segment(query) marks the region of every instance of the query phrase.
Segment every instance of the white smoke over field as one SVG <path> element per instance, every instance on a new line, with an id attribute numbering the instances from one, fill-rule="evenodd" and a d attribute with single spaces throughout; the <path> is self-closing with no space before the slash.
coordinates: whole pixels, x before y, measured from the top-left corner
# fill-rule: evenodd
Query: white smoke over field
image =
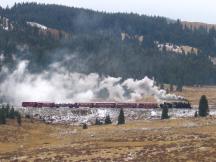
<path id="1" fill-rule="evenodd" d="M 71 73 L 63 67 L 60 63 L 56 63 L 50 66 L 49 70 L 43 72 L 39 74 L 33 74 L 28 71 L 27 68 L 29 61 L 21 61 L 17 66 L 16 70 L 11 73 L 9 71 L 6 67 L 3 67 L 0 76 L 3 77 L 4 75 L 4 79 L 0 85 L 1 98 L 8 102 L 19 105 L 24 101 L 36 101 L 59 102 L 71 102 L 104 101 L 134 101 L 139 100 L 146 96 L 155 96 L 156 99 L 177 99 L 178 97 L 174 95 L 166 94 L 165 90 L 159 90 L 158 87 L 154 86 L 154 81 L 146 77 L 141 80 L 136 80 L 132 79 L 122 80 L 121 78 L 105 77 L 101 77 L 95 73 L 88 74 L 76 73 L 75 72 Z"/>

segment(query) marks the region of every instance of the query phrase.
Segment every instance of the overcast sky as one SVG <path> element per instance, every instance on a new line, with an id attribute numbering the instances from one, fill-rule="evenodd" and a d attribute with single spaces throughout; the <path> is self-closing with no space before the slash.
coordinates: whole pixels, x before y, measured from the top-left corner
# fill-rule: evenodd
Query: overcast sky
<path id="1" fill-rule="evenodd" d="M 0 6 L 6 7 L 7 5 L 12 6 L 16 2 L 30 2 L 51 3 L 60 4 L 70 6 L 87 8 L 101 11 L 116 12 L 132 12 L 141 14 L 152 15 L 156 15 L 168 17 L 174 19 L 178 18 L 182 20 L 201 22 L 216 24 L 216 0 L 0 0 Z"/>

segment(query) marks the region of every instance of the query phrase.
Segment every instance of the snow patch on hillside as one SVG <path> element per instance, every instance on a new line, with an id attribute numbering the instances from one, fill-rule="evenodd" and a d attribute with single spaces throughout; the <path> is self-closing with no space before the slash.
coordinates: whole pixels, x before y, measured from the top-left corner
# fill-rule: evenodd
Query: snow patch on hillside
<path id="1" fill-rule="evenodd" d="M 0 16 L 0 26 L 3 30 L 10 31 L 8 30 L 13 30 L 13 28 L 14 28 L 12 23 L 10 23 L 9 19 L 5 17 Z"/>
<path id="2" fill-rule="evenodd" d="M 0 53 L 0 63 L 4 61 L 5 59 L 4 53 Z"/>
<path id="3" fill-rule="evenodd" d="M 26 23 L 32 27 L 35 27 L 43 30 L 47 30 L 48 28 L 45 26 L 36 22 L 28 22 Z"/>
<path id="4" fill-rule="evenodd" d="M 215 65 L 216 65 L 216 57 L 213 57 L 209 56 L 210 61 Z"/>
<path id="5" fill-rule="evenodd" d="M 198 53 L 198 49 L 190 46 L 184 45 L 176 45 L 172 43 L 161 43 L 158 41 L 156 41 L 154 42 L 157 47 L 160 51 L 166 51 L 173 52 L 179 54 L 196 54 Z"/>
<path id="6" fill-rule="evenodd" d="M 121 39 L 122 41 L 127 40 L 136 40 L 141 43 L 144 41 L 144 36 L 142 35 L 130 35 L 127 33 L 122 32 L 121 35 Z"/>

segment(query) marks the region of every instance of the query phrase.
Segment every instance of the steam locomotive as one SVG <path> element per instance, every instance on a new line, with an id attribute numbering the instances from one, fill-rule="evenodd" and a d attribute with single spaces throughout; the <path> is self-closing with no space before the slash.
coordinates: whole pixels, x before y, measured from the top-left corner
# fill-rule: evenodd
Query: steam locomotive
<path id="1" fill-rule="evenodd" d="M 165 102 L 160 104 L 156 103 L 149 103 L 145 102 L 139 103 L 129 103 L 123 102 L 125 103 L 117 102 L 89 102 L 83 103 L 79 102 L 77 103 L 57 103 L 57 104 L 53 102 L 54 103 L 40 102 L 22 102 L 22 107 L 39 108 L 57 108 L 61 107 L 78 108 L 139 108 L 148 109 L 163 108 L 165 107 L 170 108 L 185 108 L 187 109 L 192 108 L 189 102 L 171 102 L 169 103 Z"/>
<path id="2" fill-rule="evenodd" d="M 175 108 L 184 109 L 182 108 L 191 109 L 192 108 L 191 104 L 188 102 L 175 102 L 169 103 L 165 102 L 162 104 L 160 104 L 160 108 L 166 108 L 164 107 L 169 108 Z"/>

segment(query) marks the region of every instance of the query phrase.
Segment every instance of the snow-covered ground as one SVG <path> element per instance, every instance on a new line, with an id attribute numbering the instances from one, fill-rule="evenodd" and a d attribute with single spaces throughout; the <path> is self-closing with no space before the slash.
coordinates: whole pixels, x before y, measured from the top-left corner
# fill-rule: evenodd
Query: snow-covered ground
<path id="1" fill-rule="evenodd" d="M 36 27 L 43 30 L 47 30 L 47 27 L 41 24 L 34 22 L 28 22 L 26 23 L 32 27 Z"/>
<path id="2" fill-rule="evenodd" d="M 198 49 L 187 45 L 179 45 L 181 46 L 171 43 L 159 43 L 159 41 L 156 41 L 154 42 L 160 51 L 163 51 L 164 50 L 180 54 L 196 54 L 198 53 Z"/>
<path id="3" fill-rule="evenodd" d="M 102 109 L 86 108 L 81 109 L 59 108 L 17 108 L 23 115 L 27 115 L 27 114 L 35 118 L 37 118 L 45 121 L 49 123 L 61 123 L 78 124 L 83 123 L 94 124 L 96 118 L 101 119 L 99 120 L 104 121 L 106 115 L 110 115 L 111 118 L 114 123 L 116 123 L 118 115 L 119 115 L 119 109 L 115 109 L 111 108 L 107 109 L 101 108 Z M 124 109 L 126 120 L 135 120 L 160 119 L 162 109 Z M 198 109 L 169 109 L 169 115 L 173 118 L 191 117 L 194 116 L 195 112 Z M 216 115 L 216 109 L 211 109 L 210 114 L 211 115 Z"/>
<path id="4" fill-rule="evenodd" d="M 13 28 L 14 28 L 12 23 L 10 23 L 8 18 L 0 16 L 0 28 L 4 29 L 2 30 L 10 31 L 8 30 L 13 30 Z"/>

